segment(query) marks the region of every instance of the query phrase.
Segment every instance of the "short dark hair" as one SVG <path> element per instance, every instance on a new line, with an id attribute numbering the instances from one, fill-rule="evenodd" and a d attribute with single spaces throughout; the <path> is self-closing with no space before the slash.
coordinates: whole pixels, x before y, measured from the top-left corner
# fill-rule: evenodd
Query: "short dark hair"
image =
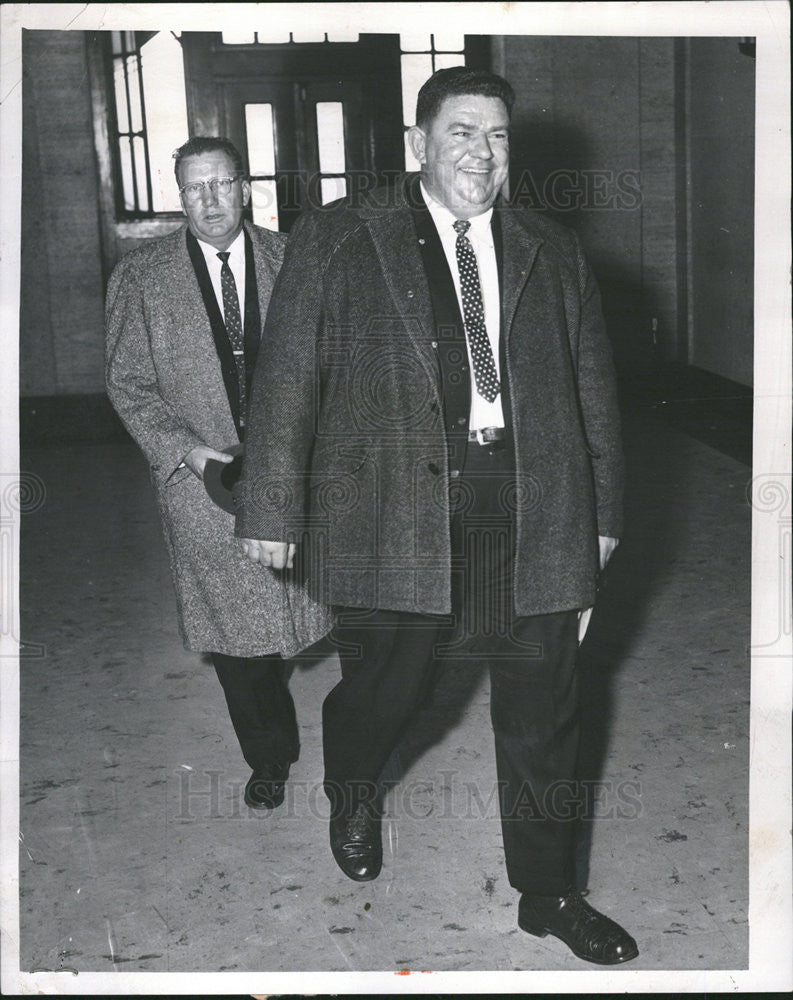
<path id="1" fill-rule="evenodd" d="M 242 158 L 238 150 L 228 138 L 211 136 L 194 136 L 173 152 L 174 170 L 177 183 L 180 184 L 179 170 L 181 162 L 186 158 L 212 152 L 223 152 L 231 159 L 234 165 L 236 174 L 244 176 L 245 172 Z"/>
<path id="2" fill-rule="evenodd" d="M 425 82 L 418 93 L 416 113 L 416 122 L 420 127 L 424 127 L 432 122 L 438 113 L 442 104 L 447 97 L 473 94 L 501 98 L 510 116 L 515 99 L 515 93 L 510 84 L 502 77 L 485 70 L 473 69 L 463 66 L 456 66 L 437 71 Z"/>

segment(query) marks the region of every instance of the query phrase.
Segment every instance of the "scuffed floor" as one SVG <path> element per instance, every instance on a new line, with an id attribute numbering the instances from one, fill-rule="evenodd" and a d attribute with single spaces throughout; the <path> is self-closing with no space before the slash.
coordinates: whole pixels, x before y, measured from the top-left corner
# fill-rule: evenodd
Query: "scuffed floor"
<path id="1" fill-rule="evenodd" d="M 302 754 L 292 772 L 286 804 L 269 815 L 249 811 L 241 801 L 246 772 L 210 662 L 182 649 L 177 633 L 170 579 L 144 463 L 131 444 L 30 449 L 22 470 L 40 476 L 47 494 L 43 507 L 23 517 L 22 580 L 23 639 L 32 649 L 21 668 L 21 967 L 86 971 L 359 970 L 578 970 L 589 968 L 553 938 L 531 938 L 516 928 L 517 896 L 507 883 L 502 860 L 487 687 L 483 669 L 464 664 L 450 666 L 389 767 L 396 784 L 387 799 L 384 872 L 377 881 L 359 886 L 340 875 L 327 848 L 326 802 L 321 792 L 320 705 L 339 673 L 332 653 L 296 667 L 291 681 L 301 724 Z M 641 956 L 626 969 L 733 969 L 747 966 L 747 854 L 749 677 L 749 510 L 745 496 L 748 467 L 636 410 L 625 419 L 629 462 L 628 533 L 610 570 L 581 655 L 586 718 L 584 768 L 591 808 L 580 849 L 580 872 L 593 904 L 621 921 L 638 939 Z"/>

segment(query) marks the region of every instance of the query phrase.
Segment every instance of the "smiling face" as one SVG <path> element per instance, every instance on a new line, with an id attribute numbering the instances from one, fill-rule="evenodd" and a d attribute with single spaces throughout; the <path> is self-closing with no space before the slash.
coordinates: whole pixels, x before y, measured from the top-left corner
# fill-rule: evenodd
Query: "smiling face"
<path id="1" fill-rule="evenodd" d="M 501 98 L 474 94 L 446 97 L 433 121 L 423 127 L 415 126 L 409 131 L 409 141 L 414 155 L 421 164 L 423 181 L 430 194 L 460 219 L 467 219 L 483 213 L 491 207 L 507 177 L 509 156 L 509 114 Z"/>
<path id="2" fill-rule="evenodd" d="M 227 250 L 242 228 L 243 211 L 250 198 L 251 190 L 247 180 L 238 179 L 232 186 L 230 191 L 226 196 L 205 186 L 197 200 L 192 202 L 181 196 L 182 207 L 188 221 L 188 227 L 195 237 L 213 246 L 220 251 Z M 224 151 L 219 150 L 186 157 L 179 165 L 179 182 L 180 188 L 189 183 L 207 181 L 213 178 L 234 177 L 238 172 L 232 160 Z"/>

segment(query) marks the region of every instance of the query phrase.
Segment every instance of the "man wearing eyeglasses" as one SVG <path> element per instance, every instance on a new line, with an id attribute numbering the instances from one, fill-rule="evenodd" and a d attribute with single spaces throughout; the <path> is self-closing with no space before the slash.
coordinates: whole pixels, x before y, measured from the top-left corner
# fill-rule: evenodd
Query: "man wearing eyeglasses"
<path id="1" fill-rule="evenodd" d="M 246 558 L 235 541 L 233 512 L 215 504 L 203 486 L 207 462 L 228 464 L 244 440 L 247 399 L 264 316 L 283 256 L 285 236 L 252 225 L 242 217 L 252 195 L 239 152 L 227 139 L 196 136 L 174 152 L 174 169 L 187 224 L 169 236 L 148 242 L 125 256 L 114 270 L 107 292 L 106 382 L 110 400 L 148 459 L 170 558 L 182 637 L 188 650 L 210 652 L 244 756 L 252 771 L 243 795 L 247 806 L 272 809 L 283 802 L 290 764 L 298 758 L 299 744 L 294 705 L 286 683 L 283 661 L 321 638 L 331 628 L 325 609 L 307 599 L 303 588 L 281 574 L 263 572 Z"/>

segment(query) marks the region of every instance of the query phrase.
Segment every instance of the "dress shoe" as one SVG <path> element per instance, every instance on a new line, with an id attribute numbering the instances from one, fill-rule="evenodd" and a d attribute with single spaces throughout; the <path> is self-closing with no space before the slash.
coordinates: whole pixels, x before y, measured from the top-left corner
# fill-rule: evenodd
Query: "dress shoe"
<path id="1" fill-rule="evenodd" d="M 583 898 L 583 893 L 570 889 L 561 897 L 522 894 L 519 905 L 518 924 L 522 930 L 539 937 L 550 934 L 559 938 L 581 959 L 601 965 L 613 965 L 629 961 L 638 956 L 638 948 L 634 939 L 616 923 L 591 907 Z"/>
<path id="2" fill-rule="evenodd" d="M 264 766 L 253 771 L 244 791 L 244 801 L 249 807 L 259 809 L 272 809 L 281 805 L 284 801 L 285 789 L 285 783 L 289 775 L 290 765 L 273 763 Z"/>
<path id="3" fill-rule="evenodd" d="M 350 879 L 357 881 L 367 881 L 375 879 L 380 873 L 382 865 L 382 849 L 380 825 L 380 816 L 371 808 L 361 803 L 351 817 L 339 816 L 330 820 L 330 845 L 334 858 L 341 869 Z"/>

